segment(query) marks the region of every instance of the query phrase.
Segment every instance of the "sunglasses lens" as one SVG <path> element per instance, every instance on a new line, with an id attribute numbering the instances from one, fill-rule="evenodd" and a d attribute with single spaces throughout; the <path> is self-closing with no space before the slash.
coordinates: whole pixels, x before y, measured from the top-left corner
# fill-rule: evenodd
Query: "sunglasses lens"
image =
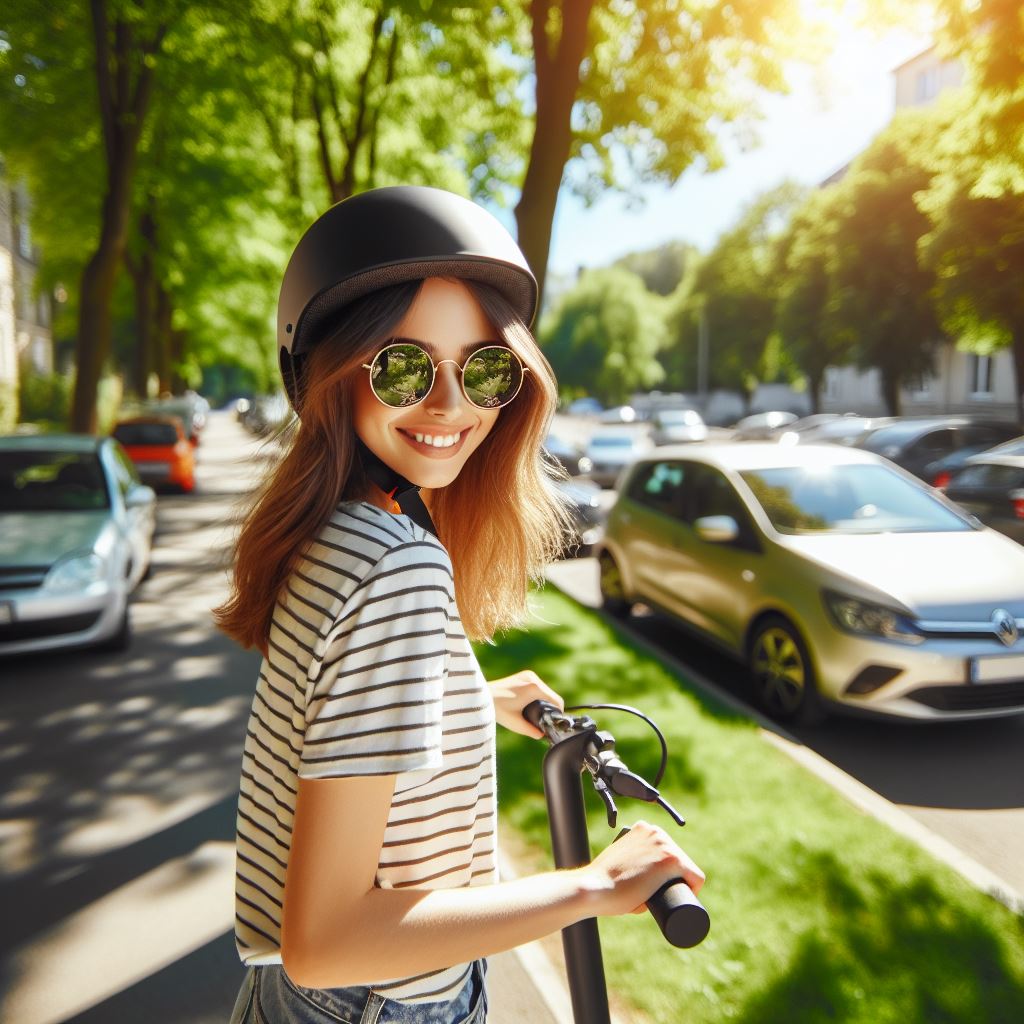
<path id="1" fill-rule="evenodd" d="M 417 345 L 398 344 L 387 347 L 378 354 L 371 369 L 371 384 L 376 395 L 386 405 L 397 408 L 417 403 L 425 397 L 431 386 L 433 371 L 429 355 Z"/>
<path id="2" fill-rule="evenodd" d="M 520 361 L 511 350 L 501 347 L 488 347 L 475 353 L 465 366 L 464 377 L 465 392 L 470 401 L 478 407 L 487 409 L 501 407 L 517 395 L 522 382 L 523 370 Z"/>

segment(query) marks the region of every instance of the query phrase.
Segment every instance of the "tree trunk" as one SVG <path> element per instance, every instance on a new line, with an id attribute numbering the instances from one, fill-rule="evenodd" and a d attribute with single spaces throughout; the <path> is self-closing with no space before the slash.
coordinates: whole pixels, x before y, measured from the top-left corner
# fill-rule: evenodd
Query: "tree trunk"
<path id="1" fill-rule="evenodd" d="M 148 396 L 148 379 L 153 365 L 154 305 L 156 282 L 155 278 L 156 224 L 152 209 L 153 200 L 150 196 L 149 205 L 140 218 L 138 231 L 143 244 L 137 261 L 126 259 L 126 264 L 133 279 L 134 288 L 136 319 L 135 329 L 136 343 L 130 368 L 129 390 L 137 397 L 144 399 Z"/>
<path id="2" fill-rule="evenodd" d="M 97 429 L 96 395 L 103 366 L 108 354 L 111 340 L 111 304 L 117 271 L 124 249 L 124 234 L 118 235 L 107 227 L 107 221 L 98 247 L 85 266 L 80 283 L 80 301 L 77 336 L 76 369 L 71 411 L 70 430 L 82 433 L 95 433 Z M 127 195 L 114 201 L 127 202 Z"/>
<path id="3" fill-rule="evenodd" d="M 1014 390 L 1016 413 L 1018 424 L 1024 427 L 1024 325 L 1012 332 L 1011 348 L 1015 372 L 1014 377 Z"/>
<path id="4" fill-rule="evenodd" d="M 888 415 L 895 416 L 900 416 L 900 399 L 901 381 L 899 373 L 889 368 L 882 368 L 882 392 Z"/>
<path id="5" fill-rule="evenodd" d="M 821 372 L 808 372 L 807 376 L 808 382 L 808 390 L 810 402 L 810 408 L 811 414 L 817 414 L 821 412 L 820 405 L 821 390 L 824 373 Z"/>
<path id="6" fill-rule="evenodd" d="M 553 54 L 548 38 L 547 27 L 550 0 L 532 0 L 531 14 L 535 68 L 536 119 L 529 160 L 520 198 L 515 210 L 519 245 L 538 281 L 539 294 L 543 296 L 554 216 L 564 168 L 569 156 L 572 142 L 571 113 L 578 87 L 580 65 L 587 46 L 587 25 L 594 0 L 565 0 L 562 6 L 562 30 Z"/>
<path id="7" fill-rule="evenodd" d="M 106 164 L 107 186 L 102 207 L 100 241 L 82 273 L 78 324 L 76 370 L 70 425 L 72 431 L 94 433 L 97 427 L 96 402 L 97 387 L 111 343 L 111 304 L 117 271 L 124 256 L 128 233 L 133 180 L 137 162 L 139 140 L 152 92 L 154 59 L 162 44 L 168 26 L 159 26 L 150 42 L 137 43 L 129 22 L 118 19 L 111 37 L 105 0 L 90 0 L 96 59 L 95 67 Z M 136 70 L 134 89 L 130 89 L 131 70 Z"/>

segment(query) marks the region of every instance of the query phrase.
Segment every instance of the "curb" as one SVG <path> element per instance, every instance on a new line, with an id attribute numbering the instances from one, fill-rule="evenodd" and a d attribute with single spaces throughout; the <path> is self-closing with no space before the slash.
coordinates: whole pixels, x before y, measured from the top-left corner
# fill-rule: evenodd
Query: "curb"
<path id="1" fill-rule="evenodd" d="M 600 616 L 605 622 L 621 629 L 641 648 L 669 666 L 695 686 L 732 710 L 757 723 L 762 738 L 830 786 L 852 804 L 915 843 L 958 874 L 973 887 L 994 899 L 1016 914 L 1024 916 L 1024 895 L 989 869 L 958 849 L 894 804 L 802 743 L 778 724 L 723 690 L 715 683 L 654 644 L 634 630 L 627 620 L 615 619 L 602 609 L 587 603 L 561 585 L 547 572 L 545 580 L 566 597 Z"/>

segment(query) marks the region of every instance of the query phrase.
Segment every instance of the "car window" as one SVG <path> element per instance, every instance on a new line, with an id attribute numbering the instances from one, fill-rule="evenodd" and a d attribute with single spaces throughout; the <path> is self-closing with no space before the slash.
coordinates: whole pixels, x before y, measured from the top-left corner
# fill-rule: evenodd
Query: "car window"
<path id="1" fill-rule="evenodd" d="M 970 446 L 977 447 L 982 446 L 991 447 L 1014 438 L 1017 432 L 1015 427 L 996 424 L 974 424 L 962 428 L 960 442 L 962 446 Z"/>
<path id="2" fill-rule="evenodd" d="M 115 443 L 110 446 L 113 457 L 114 473 L 118 488 L 123 496 L 142 482 L 135 466 L 119 444 Z"/>
<path id="3" fill-rule="evenodd" d="M 949 490 L 961 487 L 1004 489 L 1024 488 L 1024 469 L 1018 467 L 993 464 L 977 464 L 966 467 L 953 477 L 948 486 Z"/>
<path id="4" fill-rule="evenodd" d="M 956 432 L 951 429 L 944 428 L 928 432 L 908 447 L 907 453 L 916 456 L 935 458 L 951 453 L 956 448 Z"/>
<path id="5" fill-rule="evenodd" d="M 678 518 L 681 510 L 681 495 L 685 477 L 683 465 L 674 461 L 661 461 L 641 465 L 633 475 L 627 488 L 628 497 L 644 507 Z"/>
<path id="6" fill-rule="evenodd" d="M 0 452 L 0 511 L 10 512 L 27 511 L 89 511 L 110 508 L 110 502 L 103 470 L 95 452 L 9 450 Z"/>
<path id="7" fill-rule="evenodd" d="M 729 516 L 736 522 L 739 528 L 738 541 L 745 546 L 757 546 L 753 526 L 747 509 L 731 482 L 719 469 L 703 464 L 693 464 L 689 467 L 688 492 L 686 519 L 692 526 L 698 519 L 713 516 Z"/>
<path id="8" fill-rule="evenodd" d="M 784 467 L 741 472 L 742 476 L 776 529 L 782 533 L 954 532 L 970 530 L 971 526 L 924 489 L 883 465 L 838 465 L 823 467 Z"/>
<path id="9" fill-rule="evenodd" d="M 154 422 L 119 423 L 113 431 L 113 435 L 122 445 L 133 446 L 173 446 L 179 439 L 178 431 L 173 424 Z"/>

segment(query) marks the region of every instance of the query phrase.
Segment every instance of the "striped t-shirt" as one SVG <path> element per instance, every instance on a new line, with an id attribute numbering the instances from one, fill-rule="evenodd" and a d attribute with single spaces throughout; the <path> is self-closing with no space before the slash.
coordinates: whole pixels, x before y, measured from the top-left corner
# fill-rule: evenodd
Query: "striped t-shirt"
<path id="1" fill-rule="evenodd" d="M 390 774 L 398 776 L 375 879 L 379 888 L 444 888 L 488 884 L 497 881 L 493 707 L 490 694 L 459 619 L 449 554 L 437 539 L 404 515 L 393 515 L 367 502 L 342 502 L 308 550 L 287 583 L 276 606 L 248 726 L 242 765 L 236 841 L 236 944 L 243 962 L 252 965 L 280 963 L 282 903 L 299 780 Z M 363 982 L 385 997 L 408 1003 L 450 999 L 468 978 L 470 964 L 457 964 L 414 977 L 389 978 L 383 962 L 381 977 Z"/>

